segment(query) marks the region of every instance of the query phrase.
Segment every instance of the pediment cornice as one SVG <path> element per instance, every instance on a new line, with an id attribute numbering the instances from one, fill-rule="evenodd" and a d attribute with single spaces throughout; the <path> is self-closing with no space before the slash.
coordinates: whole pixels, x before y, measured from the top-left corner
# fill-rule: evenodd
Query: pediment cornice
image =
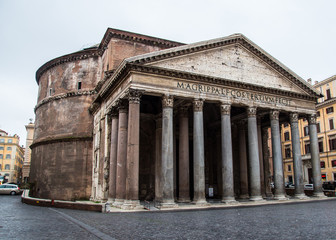
<path id="1" fill-rule="evenodd" d="M 104 86 L 98 94 L 99 95 L 97 99 L 102 99 L 110 93 L 115 86 L 127 76 L 130 72 L 137 73 L 144 73 L 148 74 L 174 78 L 179 79 L 197 81 L 201 83 L 216 84 L 234 88 L 244 89 L 247 90 L 261 92 L 289 97 L 303 99 L 311 101 L 316 101 L 316 96 L 306 94 L 302 94 L 294 92 L 273 88 L 266 87 L 228 79 L 215 77 L 187 72 L 174 70 L 152 66 L 148 66 L 139 64 L 135 64 L 127 63 L 109 79 L 107 81 L 107 85 Z"/>
<path id="2" fill-rule="evenodd" d="M 192 44 L 187 45 L 165 50 L 133 57 L 126 59 L 126 61 L 130 63 L 141 64 L 145 65 L 156 61 L 160 61 L 171 58 L 199 52 L 230 45 L 234 45 L 238 44 L 245 48 L 282 75 L 294 83 L 302 89 L 309 94 L 315 95 L 317 97 L 321 97 L 320 93 L 303 79 L 301 78 L 274 58 L 243 35 L 241 34 L 236 34 L 223 38 Z"/>

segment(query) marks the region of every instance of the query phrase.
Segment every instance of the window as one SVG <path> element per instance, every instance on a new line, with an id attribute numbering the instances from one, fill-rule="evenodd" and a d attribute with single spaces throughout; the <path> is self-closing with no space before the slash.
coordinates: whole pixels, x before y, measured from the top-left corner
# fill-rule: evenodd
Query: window
<path id="1" fill-rule="evenodd" d="M 12 143 L 12 139 L 8 139 L 8 143 Z"/>
<path id="2" fill-rule="evenodd" d="M 1 145 L 0 150 L 4 150 L 4 146 L 3 148 Z"/>
<path id="3" fill-rule="evenodd" d="M 0 139 L 0 142 L 3 143 L 6 141 L 4 139 Z"/>
<path id="4" fill-rule="evenodd" d="M 0 154 L 0 159 L 3 159 L 3 154 Z"/>
<path id="5" fill-rule="evenodd" d="M 78 90 L 80 90 L 82 86 L 82 82 L 78 82 L 77 87 Z"/>
<path id="6" fill-rule="evenodd" d="M 10 154 L 6 154 L 6 159 L 11 159 L 11 155 Z"/>
<path id="7" fill-rule="evenodd" d="M 335 182 L 336 180 L 336 173 L 333 173 L 333 177 L 335 178 L 333 178 Z"/>
<path id="8" fill-rule="evenodd" d="M 12 150 L 12 147 L 7 147 L 7 150 Z"/>
<path id="9" fill-rule="evenodd" d="M 304 129 L 304 136 L 308 136 L 309 134 L 309 130 L 308 126 L 305 126 Z"/>
<path id="10" fill-rule="evenodd" d="M 285 158 L 290 158 L 291 156 L 291 150 L 290 145 L 285 145 Z"/>
<path id="11" fill-rule="evenodd" d="M 320 133 L 320 124 L 319 121 L 316 125 L 317 133 Z"/>
<path id="12" fill-rule="evenodd" d="M 318 140 L 319 150 L 320 154 L 321 153 L 324 151 L 323 146 L 323 138 L 322 138 Z"/>
<path id="13" fill-rule="evenodd" d="M 334 129 L 334 123 L 333 119 L 329 119 L 329 126 L 330 130 Z"/>
<path id="14" fill-rule="evenodd" d="M 310 154 L 310 142 L 308 141 L 306 141 L 304 146 L 305 150 L 305 154 Z"/>
<path id="15" fill-rule="evenodd" d="M 336 160 L 332 160 L 332 161 L 331 164 L 332 162 L 332 167 L 336 167 Z"/>
<path id="16" fill-rule="evenodd" d="M 284 135 L 285 141 L 286 141 L 290 140 L 289 136 L 289 132 L 285 132 Z"/>
<path id="17" fill-rule="evenodd" d="M 291 172 L 291 165 L 287 165 L 287 168 L 288 172 Z"/>
<path id="18" fill-rule="evenodd" d="M 52 88 L 49 88 L 49 96 L 53 95 L 52 94 Z"/>
<path id="19" fill-rule="evenodd" d="M 334 112 L 333 109 L 333 107 L 328 107 L 330 108 L 326 108 L 326 113 L 328 114 Z"/>
<path id="20" fill-rule="evenodd" d="M 325 173 L 321 173 L 321 177 L 323 181 L 326 181 L 327 177 L 327 174 Z"/>
<path id="21" fill-rule="evenodd" d="M 2 165 L 0 163 L 0 172 L 2 169 Z"/>
<path id="22" fill-rule="evenodd" d="M 325 163 L 326 162 L 322 161 L 319 163 L 321 164 L 321 168 L 325 168 Z"/>
<path id="23" fill-rule="evenodd" d="M 330 99 L 331 98 L 331 94 L 330 89 L 327 89 L 326 92 L 326 100 Z"/>
<path id="24" fill-rule="evenodd" d="M 329 147 L 330 151 L 335 150 L 336 150 L 336 135 L 332 135 L 330 136 L 329 137 Z"/>
<path id="25" fill-rule="evenodd" d="M 320 111 L 317 111 L 316 114 L 317 117 L 320 117 Z"/>
<path id="26" fill-rule="evenodd" d="M 5 165 L 5 170 L 10 170 L 10 165 L 8 164 Z"/>

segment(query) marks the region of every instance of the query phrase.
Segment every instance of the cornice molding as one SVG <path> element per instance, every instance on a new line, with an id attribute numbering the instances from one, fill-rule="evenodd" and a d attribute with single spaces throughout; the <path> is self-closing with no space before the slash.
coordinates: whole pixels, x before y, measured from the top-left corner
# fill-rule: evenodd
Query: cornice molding
<path id="1" fill-rule="evenodd" d="M 108 28 L 99 46 L 99 47 L 90 48 L 86 49 L 76 52 L 65 55 L 51 60 L 46 63 L 39 68 L 36 73 L 36 80 L 39 85 L 39 80 L 43 73 L 48 70 L 56 66 L 64 63 L 76 61 L 99 56 L 102 56 L 106 49 L 108 44 L 112 38 L 114 38 L 129 41 L 142 43 L 147 45 L 156 46 L 160 47 L 164 49 L 185 45 L 186 44 L 173 41 L 152 37 L 135 33 L 114 29 Z"/>
<path id="2" fill-rule="evenodd" d="M 336 75 L 334 75 L 324 80 L 322 80 L 322 81 L 315 84 L 314 85 L 315 88 L 319 87 L 328 83 L 332 81 L 336 80 Z"/>
<path id="3" fill-rule="evenodd" d="M 325 105 L 334 104 L 336 101 L 336 97 L 334 98 L 332 98 L 322 102 L 321 103 L 317 103 L 316 106 L 317 109 L 323 107 L 327 106 Z"/>
<path id="4" fill-rule="evenodd" d="M 78 60 L 82 60 L 94 57 L 102 56 L 103 52 L 101 49 L 96 48 L 94 49 L 87 49 L 83 50 L 73 53 L 62 56 L 49 61 L 43 65 L 37 70 L 36 75 L 36 80 L 39 85 L 39 80 L 43 73 L 52 68 L 61 64 L 71 62 Z"/>
<path id="5" fill-rule="evenodd" d="M 181 79 L 199 81 L 204 83 L 215 84 L 219 84 L 228 87 L 244 89 L 252 91 L 262 92 L 270 94 L 282 95 L 282 96 L 302 99 L 311 101 L 315 101 L 317 99 L 312 96 L 273 88 L 269 88 L 262 86 L 250 84 L 222 78 L 218 78 L 210 76 L 197 74 L 186 72 L 173 70 L 157 67 L 151 66 L 147 66 L 135 64 L 125 64 L 121 70 L 119 71 L 107 81 L 107 85 L 99 92 L 99 96 L 102 98 L 108 94 L 112 90 L 113 86 L 120 82 L 130 71 L 151 74 L 153 74 Z"/>
<path id="6" fill-rule="evenodd" d="M 224 46 L 233 45 L 240 45 L 251 52 L 278 72 L 285 77 L 296 84 L 305 91 L 309 94 L 318 95 L 315 91 L 316 91 L 313 86 L 309 87 L 308 83 L 302 82 L 305 80 L 300 80 L 298 76 L 294 73 L 288 69 L 275 59 L 264 51 L 251 42 L 244 36 L 240 34 L 236 34 L 231 36 L 218 40 L 209 41 L 202 44 L 190 44 L 188 49 L 188 45 L 180 47 L 174 50 L 164 50 L 156 53 L 146 54 L 142 57 L 134 57 L 129 59 L 129 63 L 141 64 L 145 64 L 170 58 L 180 56 L 185 54 L 189 54 L 212 49 Z M 318 96 L 322 96 L 321 94 Z"/>
<path id="7" fill-rule="evenodd" d="M 124 31 L 116 29 L 108 28 L 100 44 L 99 48 L 105 50 L 107 47 L 111 39 L 114 38 L 129 41 L 142 43 L 147 45 L 156 46 L 163 48 L 170 48 L 180 46 L 185 44 L 173 41 L 157 38 L 140 34 Z"/>
<path id="8" fill-rule="evenodd" d="M 62 142 L 67 142 L 84 141 L 92 141 L 93 139 L 93 137 L 91 136 L 65 136 L 63 137 L 52 137 L 35 141 L 29 146 L 32 149 L 38 146 L 43 145 L 55 143 Z"/>
<path id="9" fill-rule="evenodd" d="M 86 90 L 82 91 L 70 92 L 62 94 L 61 94 L 46 98 L 42 100 L 35 106 L 34 111 L 36 114 L 36 110 L 43 105 L 50 102 L 62 99 L 71 97 L 75 97 L 87 95 L 92 95 L 96 94 L 96 91 L 94 90 L 89 90 L 85 91 Z"/>

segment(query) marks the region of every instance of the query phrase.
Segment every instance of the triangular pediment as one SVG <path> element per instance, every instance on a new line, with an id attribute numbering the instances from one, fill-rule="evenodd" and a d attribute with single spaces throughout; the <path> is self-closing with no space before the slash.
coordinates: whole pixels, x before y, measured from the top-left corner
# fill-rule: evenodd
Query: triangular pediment
<path id="1" fill-rule="evenodd" d="M 226 38 L 216 39 L 204 42 L 187 45 L 127 59 L 127 62 L 135 63 L 162 68 L 217 78 L 220 78 L 243 83 L 297 93 L 307 95 L 316 96 L 320 93 L 305 81 L 283 65 L 252 42 L 242 35 L 236 34 Z"/>

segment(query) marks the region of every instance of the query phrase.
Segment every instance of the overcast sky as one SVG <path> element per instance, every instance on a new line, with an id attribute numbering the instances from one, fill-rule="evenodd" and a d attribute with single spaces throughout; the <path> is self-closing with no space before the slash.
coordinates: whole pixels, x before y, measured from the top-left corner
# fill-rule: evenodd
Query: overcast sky
<path id="1" fill-rule="evenodd" d="M 108 1 L 98 0 L 63 0 L 53 1 L 39 0 L 0 0 L 0 128 L 12 135 L 16 133 L 21 137 L 20 145 L 25 145 L 26 133 L 24 125 L 28 124 L 30 118 L 34 118 L 34 108 L 37 98 L 37 86 L 35 78 L 35 71 L 46 62 L 54 58 L 77 51 L 101 41 L 106 30 L 109 27 L 186 43 L 191 43 L 230 35 L 234 33 L 242 33 L 266 51 L 304 79 L 311 78 L 315 81 L 320 81 L 336 74 L 336 40 L 336 1 L 332 0 L 244 0 L 185 0 L 112 0 Z"/>

